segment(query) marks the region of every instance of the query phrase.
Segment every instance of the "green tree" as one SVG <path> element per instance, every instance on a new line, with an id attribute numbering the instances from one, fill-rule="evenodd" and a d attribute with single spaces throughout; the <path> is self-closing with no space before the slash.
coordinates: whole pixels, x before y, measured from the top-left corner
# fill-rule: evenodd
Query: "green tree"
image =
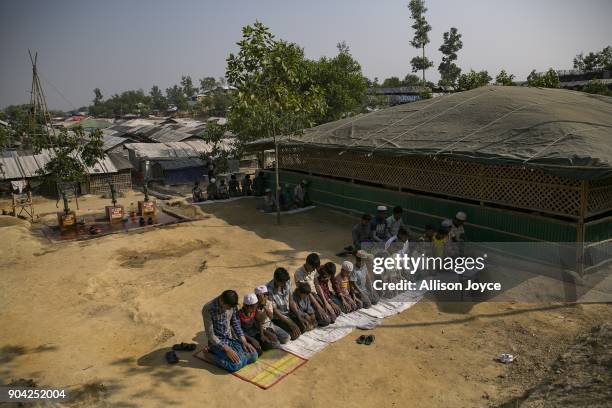
<path id="1" fill-rule="evenodd" d="M 406 75 L 401 83 L 401 86 L 409 87 L 412 86 L 416 86 L 421 85 L 421 80 L 417 75 L 411 74 L 410 73 Z"/>
<path id="2" fill-rule="evenodd" d="M 608 96 L 612 96 L 612 91 L 608 88 L 606 84 L 599 80 L 591 80 L 583 87 L 582 91 L 587 93 L 604 95 Z"/>
<path id="3" fill-rule="evenodd" d="M 558 88 L 560 83 L 558 75 L 556 71 L 550 68 L 545 73 L 541 74 L 537 73 L 534 69 L 527 77 L 528 86 L 533 87 L 554 88 Z"/>
<path id="4" fill-rule="evenodd" d="M 253 26 L 244 26 L 242 40 L 237 43 L 239 50 L 237 54 L 230 54 L 227 60 L 226 77 L 230 83 L 237 87 L 238 91 L 233 97 L 232 108 L 228 115 L 228 125 L 240 143 L 264 137 L 272 137 L 276 146 L 277 136 L 288 136 L 297 133 L 310 126 L 324 113 L 325 103 L 323 91 L 314 82 L 311 77 L 311 71 L 305 61 L 303 50 L 295 44 L 276 39 L 265 25 L 257 20 Z M 275 151 L 277 204 L 279 196 L 278 145 Z M 280 213 L 277 205 L 277 223 L 280 222 Z"/>
<path id="5" fill-rule="evenodd" d="M 168 104 L 176 106 L 180 110 L 187 110 L 188 106 L 188 100 L 184 93 L 183 88 L 177 85 L 173 85 L 175 86 L 166 89 L 166 96 Z"/>
<path id="6" fill-rule="evenodd" d="M 151 103 L 150 108 L 154 110 L 162 111 L 167 109 L 167 102 L 160 88 L 155 84 L 150 91 L 150 97 Z"/>
<path id="7" fill-rule="evenodd" d="M 607 46 L 599 52 L 589 52 L 585 57 L 582 52 L 573 59 L 573 66 L 574 68 L 584 72 L 588 71 L 605 70 L 612 70 L 612 46 Z"/>
<path id="8" fill-rule="evenodd" d="M 513 80 L 514 80 L 514 75 L 512 74 L 508 74 L 503 68 L 496 77 L 495 79 L 496 83 L 505 86 L 512 86 L 516 85 Z"/>
<path id="9" fill-rule="evenodd" d="M 225 136 L 228 130 L 226 125 L 222 125 L 212 122 L 214 123 L 208 123 L 202 135 L 202 139 L 212 147 L 210 152 L 202 155 L 202 159 L 206 161 L 208 157 L 206 156 L 212 156 L 215 160 L 217 171 L 222 173 L 228 171 L 228 159 L 235 157 L 237 151 L 227 145 Z"/>
<path id="10" fill-rule="evenodd" d="M 217 85 L 217 80 L 213 77 L 205 77 L 201 79 L 200 80 L 200 88 L 202 92 L 213 90 Z"/>
<path id="11" fill-rule="evenodd" d="M 94 90 L 94 94 L 95 96 L 93 102 L 94 106 L 97 105 L 99 105 L 103 100 L 103 96 L 101 91 L 99 88 L 95 88 Z"/>
<path id="12" fill-rule="evenodd" d="M 381 87 L 386 88 L 396 87 L 400 87 L 402 86 L 402 82 L 398 77 L 394 76 L 387 78 L 382 82 Z"/>
<path id="13" fill-rule="evenodd" d="M 181 79 L 180 83 L 182 87 L 183 92 L 188 99 L 191 99 L 195 94 L 197 90 L 194 86 L 191 77 L 187 75 L 188 76 L 182 76 Z"/>
<path id="14" fill-rule="evenodd" d="M 461 74 L 458 80 L 458 89 L 463 91 L 473 89 L 480 87 L 485 86 L 491 82 L 491 78 L 486 70 L 481 71 L 477 72 L 472 69 L 466 74 Z"/>
<path id="15" fill-rule="evenodd" d="M 337 44 L 338 54 L 333 58 L 323 57 L 317 61 L 311 61 L 313 86 L 317 85 L 323 90 L 327 107 L 324 114 L 317 120 L 318 124 L 339 119 L 347 115 L 360 111 L 366 102 L 367 80 L 362 73 L 360 64 L 353 58 L 345 42 Z"/>
<path id="16" fill-rule="evenodd" d="M 422 79 L 425 84 L 425 70 L 433 66 L 433 61 L 429 60 L 425 55 L 425 46 L 430 42 L 428 34 L 432 28 L 427 21 L 424 16 L 427 11 L 424 0 L 411 0 L 408 6 L 411 13 L 411 19 L 415 21 L 411 27 L 415 30 L 414 38 L 409 43 L 414 47 L 418 49 L 422 49 L 422 56 L 419 56 L 412 58 L 411 63 L 413 72 L 417 72 L 422 69 Z"/>
<path id="17" fill-rule="evenodd" d="M 453 27 L 448 32 L 443 33 L 443 43 L 438 50 L 443 54 L 442 60 L 438 67 L 441 77 L 438 83 L 440 86 L 451 87 L 456 87 L 458 79 L 461 73 L 461 69 L 454 63 L 457 59 L 457 52 L 462 49 L 463 44 L 461 39 L 462 35 L 458 33 L 457 28 Z"/>

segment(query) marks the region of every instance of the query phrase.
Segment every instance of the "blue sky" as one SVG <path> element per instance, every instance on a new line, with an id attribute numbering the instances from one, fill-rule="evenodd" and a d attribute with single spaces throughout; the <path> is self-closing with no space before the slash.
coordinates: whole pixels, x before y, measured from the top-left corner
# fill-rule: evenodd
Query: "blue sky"
<path id="1" fill-rule="evenodd" d="M 189 0 L 71 1 L 67 0 L 41 1 L 0 1 L 0 106 L 28 102 L 31 77 L 27 48 L 39 52 L 39 68 L 50 109 L 68 109 L 89 104 L 93 98 L 93 88 L 100 87 L 105 97 L 124 90 L 141 88 L 148 92 L 154 83 L 164 89 L 179 81 L 181 75 L 191 75 L 194 80 L 203 76 L 223 76 L 227 54 L 236 50 L 235 44 L 241 37 L 241 27 L 258 19 L 266 24 L 277 37 L 300 44 L 310 58 L 335 55 L 337 41 L 346 41 L 367 77 L 382 79 L 393 75 L 402 77 L 410 71 L 409 61 L 418 52 L 408 44 L 412 34 L 406 0 L 311 0 L 307 1 L 275 0 L 229 0 L 221 1 Z M 573 55 L 581 51 L 599 50 L 612 43 L 612 0 L 587 0 L 580 2 L 565 0 L 466 0 L 462 1 L 426 0 L 428 10 L 427 17 L 433 28 L 427 50 L 437 66 L 440 60 L 439 47 L 443 32 L 455 25 L 463 35 L 464 48 L 459 54 L 458 64 L 464 69 L 487 69 L 493 77 L 502 67 L 523 80 L 532 69 L 571 68 Z M 430 69 L 427 74 L 428 79 L 438 80 L 437 69 Z"/>

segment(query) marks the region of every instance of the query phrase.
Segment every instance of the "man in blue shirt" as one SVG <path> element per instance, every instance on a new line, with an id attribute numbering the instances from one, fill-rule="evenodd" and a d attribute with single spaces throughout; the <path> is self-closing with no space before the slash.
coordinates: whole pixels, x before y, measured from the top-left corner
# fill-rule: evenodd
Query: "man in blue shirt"
<path id="1" fill-rule="evenodd" d="M 238 296 L 236 292 L 232 290 L 226 290 L 221 295 L 204 305 L 202 312 L 205 330 L 208 341 L 208 350 L 212 356 L 215 364 L 224 369 L 231 372 L 237 371 L 246 365 L 255 362 L 258 356 L 257 352 L 253 346 L 248 343 L 243 333 L 237 313 L 236 307 L 238 303 Z"/>

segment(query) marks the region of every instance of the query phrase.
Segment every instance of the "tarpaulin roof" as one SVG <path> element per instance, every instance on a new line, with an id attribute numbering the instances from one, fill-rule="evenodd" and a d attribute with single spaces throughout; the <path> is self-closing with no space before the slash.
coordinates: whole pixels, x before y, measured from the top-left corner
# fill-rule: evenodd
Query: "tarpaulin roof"
<path id="1" fill-rule="evenodd" d="M 343 151 L 360 151 L 375 155 L 396 155 L 441 156 L 497 164 L 510 164 L 542 168 L 553 174 L 583 179 L 595 179 L 612 177 L 612 97 L 608 97 L 567 90 L 520 87 L 487 86 L 464 92 L 455 93 L 330 122 L 307 130 L 302 135 L 279 138 L 279 144 L 337 150 L 339 154 Z M 250 149 L 273 147 L 269 138 L 250 143 Z"/>
<path id="2" fill-rule="evenodd" d="M 0 152 L 0 180 L 10 180 L 40 177 L 39 169 L 41 172 L 54 155 L 53 151 L 49 149 L 43 149 L 40 154 L 35 155 L 30 152 L 7 150 Z M 118 170 L 108 156 L 107 154 L 93 166 L 85 166 L 89 174 L 99 174 L 116 173 Z"/>
<path id="3" fill-rule="evenodd" d="M 125 148 L 134 152 L 135 156 L 142 159 L 157 159 L 180 158 L 197 158 L 204 154 L 209 154 L 212 150 L 212 145 L 202 140 L 191 140 L 193 141 L 161 143 L 129 143 L 124 145 Z M 233 139 L 226 139 L 222 141 L 222 148 L 229 150 L 233 142 Z"/>
<path id="4" fill-rule="evenodd" d="M 204 167 L 205 163 L 202 159 L 196 158 L 183 158 L 185 159 L 165 160 L 160 160 L 154 161 L 154 165 L 155 164 L 159 165 L 163 170 L 176 170 L 188 168 L 200 167 Z"/>

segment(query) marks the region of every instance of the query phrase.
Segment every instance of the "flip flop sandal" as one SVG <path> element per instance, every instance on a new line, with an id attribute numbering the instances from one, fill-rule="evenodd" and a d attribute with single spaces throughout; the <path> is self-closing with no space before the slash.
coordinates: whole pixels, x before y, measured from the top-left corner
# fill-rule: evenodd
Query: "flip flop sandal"
<path id="1" fill-rule="evenodd" d="M 183 343 L 173 345 L 172 349 L 176 351 L 194 351 L 196 348 L 196 344 L 190 343 L 185 343 L 181 342 Z"/>
<path id="2" fill-rule="evenodd" d="M 178 356 L 176 355 L 175 351 L 171 350 L 172 351 L 169 351 L 165 354 L 166 360 L 168 363 L 169 364 L 175 364 L 179 362 Z"/>
<path id="3" fill-rule="evenodd" d="M 365 340 L 364 344 L 366 345 L 370 345 L 374 342 L 375 338 L 375 336 L 374 335 L 370 335 L 366 337 Z"/>
<path id="4" fill-rule="evenodd" d="M 359 344 L 364 344 L 367 338 L 365 335 L 362 335 L 355 341 Z"/>

